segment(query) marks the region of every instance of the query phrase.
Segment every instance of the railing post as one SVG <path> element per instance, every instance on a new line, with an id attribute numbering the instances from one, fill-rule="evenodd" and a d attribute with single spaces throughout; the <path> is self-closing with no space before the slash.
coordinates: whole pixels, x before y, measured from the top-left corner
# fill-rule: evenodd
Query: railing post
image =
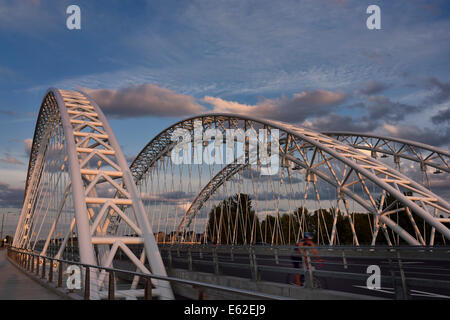
<path id="1" fill-rule="evenodd" d="M 36 263 L 36 274 L 38 277 L 39 273 L 39 268 L 40 260 L 40 256 L 37 256 Z"/>
<path id="2" fill-rule="evenodd" d="M 400 253 L 397 248 L 397 260 L 400 272 L 401 279 L 402 283 L 402 287 L 403 299 L 407 300 L 408 298 L 408 290 L 406 282 L 406 278 L 404 272 L 402 262 L 400 257 Z"/>
<path id="3" fill-rule="evenodd" d="M 144 290 L 144 299 L 147 300 L 152 300 L 152 285 L 150 277 L 145 279 Z"/>
<path id="4" fill-rule="evenodd" d="M 255 282 L 256 281 L 258 280 L 258 266 L 257 268 L 256 257 L 253 248 L 250 248 L 249 257 L 250 266 L 251 270 L 252 278 Z"/>
<path id="5" fill-rule="evenodd" d="M 188 248 L 188 267 L 189 271 L 192 271 L 193 269 L 192 254 L 190 248 Z"/>
<path id="6" fill-rule="evenodd" d="M 58 282 L 57 287 L 62 287 L 62 283 L 63 269 L 63 262 L 59 261 L 58 266 Z"/>
<path id="7" fill-rule="evenodd" d="M 109 271 L 109 277 L 108 294 L 108 299 L 110 300 L 114 300 L 115 298 L 115 286 L 114 277 L 114 273 L 113 271 Z"/>
<path id="8" fill-rule="evenodd" d="M 172 269 L 172 251 L 170 246 L 168 250 L 169 252 L 169 268 Z"/>
<path id="9" fill-rule="evenodd" d="M 214 271 L 217 276 L 219 273 L 219 263 L 218 259 L 217 250 L 215 247 L 213 250 L 213 255 L 214 267 L 215 267 Z"/>
<path id="10" fill-rule="evenodd" d="M 85 287 L 84 294 L 84 298 L 85 300 L 89 300 L 90 298 L 90 269 L 89 267 L 85 267 L 85 278 L 84 289 Z"/>
<path id="11" fill-rule="evenodd" d="M 391 257 L 388 260 L 389 263 L 391 276 L 392 284 L 395 293 L 396 299 L 402 299 L 402 292 L 401 287 L 400 287 L 396 278 L 394 267 Z"/>
<path id="12" fill-rule="evenodd" d="M 307 249 L 303 247 L 299 253 L 300 258 L 302 262 L 303 271 L 304 279 L 304 283 L 305 287 L 313 288 L 313 285 L 312 274 L 309 272 L 308 257 Z"/>
<path id="13" fill-rule="evenodd" d="M 48 278 L 49 283 L 52 283 L 53 279 L 53 260 L 54 259 L 50 258 L 50 265 L 49 276 L 49 280 Z"/>
<path id="14" fill-rule="evenodd" d="M 34 255 L 31 255 L 31 273 L 35 272 L 34 271 L 34 266 L 35 260 L 34 262 L 35 258 L 34 260 Z"/>
<path id="15" fill-rule="evenodd" d="M 30 266 L 31 258 L 29 253 L 27 253 L 27 260 L 26 267 L 27 271 L 30 271 Z"/>
<path id="16" fill-rule="evenodd" d="M 43 259 L 43 263 L 42 270 L 42 274 L 41 278 L 44 279 L 45 279 L 45 274 L 46 264 L 46 260 L 44 256 Z"/>
<path id="17" fill-rule="evenodd" d="M 198 300 L 205 300 L 206 296 L 203 288 L 199 287 L 198 288 Z"/>
<path id="18" fill-rule="evenodd" d="M 310 284 L 311 288 L 314 288 L 314 282 L 312 266 L 311 261 L 309 249 L 307 249 L 306 252 L 306 258 L 308 267 L 309 275 Z"/>
<path id="19" fill-rule="evenodd" d="M 343 261 L 344 269 L 348 269 L 347 258 L 346 260 L 345 251 L 346 250 L 342 249 L 342 257 Z"/>

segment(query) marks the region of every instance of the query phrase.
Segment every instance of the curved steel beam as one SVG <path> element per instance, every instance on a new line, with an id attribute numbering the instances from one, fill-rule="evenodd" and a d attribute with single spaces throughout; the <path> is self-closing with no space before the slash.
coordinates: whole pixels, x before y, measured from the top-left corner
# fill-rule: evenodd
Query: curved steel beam
<path id="1" fill-rule="evenodd" d="M 450 152 L 446 150 L 418 142 L 409 140 L 355 132 L 321 132 L 324 134 L 334 138 L 357 149 L 371 151 L 372 156 L 376 153 L 387 154 L 396 157 L 402 158 L 420 163 L 422 168 L 429 166 L 450 173 Z M 248 164 L 239 166 L 230 164 L 222 170 L 214 177 L 210 180 L 192 202 L 189 208 L 186 212 L 186 216 L 194 215 L 201 209 L 203 205 L 216 190 L 235 173 L 231 170 L 239 171 Z M 179 226 L 187 222 L 184 218 Z M 190 218 L 187 225 L 188 227 L 191 220 Z M 279 156 L 285 157 L 285 153 Z M 395 143 L 400 145 L 392 145 Z"/>
<path id="2" fill-rule="evenodd" d="M 118 249 L 121 248 L 143 272 L 149 272 L 143 264 L 132 253 L 126 246 L 138 242 L 143 244 L 152 272 L 166 277 L 166 272 L 134 181 L 122 151 L 104 115 L 96 103 L 83 93 L 73 91 L 51 88 L 47 93 L 42 103 L 37 122 L 31 151 L 26 183 L 24 203 L 15 235 L 13 245 L 29 250 L 31 235 L 29 226 L 34 222 L 35 214 L 34 203 L 36 199 L 35 192 L 39 187 L 50 138 L 55 129 L 62 128 L 63 140 L 61 148 L 67 152 L 68 170 L 70 181 L 65 193 L 70 192 L 73 200 L 74 221 L 66 234 L 71 235 L 75 224 L 78 235 L 78 243 L 80 259 L 83 264 L 110 266 Z M 101 225 L 108 222 L 108 216 L 115 212 L 124 216 L 124 221 L 134 228 L 140 238 L 112 235 L 106 236 Z M 96 270 L 91 270 L 91 282 L 92 297 L 97 297 L 105 279 L 105 274 L 97 274 Z M 108 182 L 110 187 L 120 192 L 120 200 L 114 196 L 99 198 L 97 194 L 100 189 L 99 183 Z M 169 284 L 163 281 L 155 281 L 162 298 L 173 299 L 173 294 Z M 54 226 L 59 218 L 59 213 L 49 232 L 43 251 L 46 252 L 48 244 L 54 236 Z M 136 224 L 126 216 L 119 205 L 133 209 Z M 64 250 L 66 242 L 63 242 L 57 254 L 58 258 Z M 88 162 L 95 158 L 98 164 L 92 168 Z M 102 169 L 101 163 L 112 169 Z M 113 180 L 122 179 L 120 185 Z M 46 190 L 47 195 L 53 190 Z M 66 195 L 61 203 L 65 203 Z"/>
<path id="3" fill-rule="evenodd" d="M 402 158 L 417 162 L 421 165 L 421 170 L 426 170 L 426 167 L 431 167 L 444 172 L 450 173 L 450 151 L 418 142 L 409 140 L 355 132 L 321 132 L 326 135 L 332 137 L 355 148 L 364 150 L 371 151 L 374 156 L 378 153 L 390 155 L 397 159 Z"/>
<path id="4" fill-rule="evenodd" d="M 330 137 L 308 129 L 281 122 L 231 114 L 207 114 L 189 118 L 178 122 L 160 133 L 142 150 L 131 165 L 131 170 L 137 183 L 158 159 L 173 148 L 173 143 L 170 138 L 171 133 L 178 128 L 193 130 L 195 120 L 201 120 L 204 127 L 216 123 L 225 125 L 234 121 L 244 121 L 246 125 L 251 123 L 280 130 L 281 138 L 297 140 L 298 144 L 292 148 L 300 151 L 305 148 L 312 147 L 346 165 L 356 173 L 361 181 L 368 180 L 385 190 L 412 211 L 420 216 L 432 226 L 441 232 L 446 238 L 450 240 L 450 231 L 441 221 L 446 221 L 450 212 L 450 206 L 447 201 L 434 194 L 429 190 L 400 173 L 368 155 Z M 436 218 L 426 210 L 425 205 L 430 205 L 442 213 Z M 336 181 L 341 191 L 346 188 L 345 181 Z M 410 190 L 413 195 L 409 196 L 400 191 L 400 188 Z M 365 207 L 367 203 L 359 203 Z M 406 240 L 412 244 L 411 239 Z"/>

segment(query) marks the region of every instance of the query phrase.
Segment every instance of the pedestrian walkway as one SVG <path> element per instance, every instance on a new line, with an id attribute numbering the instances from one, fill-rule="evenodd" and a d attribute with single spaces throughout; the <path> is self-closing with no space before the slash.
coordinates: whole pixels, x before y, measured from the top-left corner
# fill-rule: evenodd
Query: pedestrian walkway
<path id="1" fill-rule="evenodd" d="M 0 300 L 56 300 L 61 299 L 61 297 L 42 286 L 30 278 L 12 264 L 7 257 L 7 249 L 0 249 Z"/>

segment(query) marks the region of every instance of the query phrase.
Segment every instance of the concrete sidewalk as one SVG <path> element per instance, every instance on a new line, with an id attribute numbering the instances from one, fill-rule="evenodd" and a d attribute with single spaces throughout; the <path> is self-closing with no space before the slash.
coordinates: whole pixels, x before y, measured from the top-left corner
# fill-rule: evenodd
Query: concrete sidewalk
<path id="1" fill-rule="evenodd" d="M 30 278 L 14 266 L 7 258 L 7 250 L 2 248 L 0 250 L 0 300 L 60 300 L 61 297 L 42 286 Z"/>

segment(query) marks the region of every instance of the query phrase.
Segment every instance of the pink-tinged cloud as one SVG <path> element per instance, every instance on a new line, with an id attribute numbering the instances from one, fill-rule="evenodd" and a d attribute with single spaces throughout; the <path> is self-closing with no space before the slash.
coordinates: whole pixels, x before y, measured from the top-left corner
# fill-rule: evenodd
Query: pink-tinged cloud
<path id="1" fill-rule="evenodd" d="M 33 139 L 29 138 L 22 141 L 24 142 L 25 152 L 27 156 L 29 156 L 31 152 L 32 147 Z"/>
<path id="2" fill-rule="evenodd" d="M 0 182 L 0 208 L 19 208 L 21 207 L 23 202 L 24 192 L 23 188 L 16 188 L 12 187 L 8 184 L 1 181 Z"/>
<path id="3" fill-rule="evenodd" d="M 23 162 L 16 158 L 15 158 L 8 154 L 6 154 L 6 158 L 0 158 L 0 163 L 12 164 L 17 165 L 22 165 L 23 163 Z"/>
<path id="4" fill-rule="evenodd" d="M 292 98 L 283 97 L 274 99 L 265 99 L 255 105 L 249 105 L 214 97 L 207 96 L 202 100 L 211 105 L 214 112 L 232 113 L 257 116 L 263 118 L 292 122 L 297 122 L 302 121 L 309 117 L 318 115 L 331 111 L 341 103 L 346 100 L 347 96 L 343 91 L 335 92 L 324 90 L 316 90 L 312 91 L 304 91 L 300 93 L 295 93 Z"/>
<path id="5" fill-rule="evenodd" d="M 146 116 L 169 117 L 179 117 L 206 112 L 205 108 L 196 102 L 194 97 L 177 93 L 154 84 L 145 84 L 116 90 L 104 89 L 82 89 L 91 96 L 107 115 L 118 118 L 129 118 Z"/>

